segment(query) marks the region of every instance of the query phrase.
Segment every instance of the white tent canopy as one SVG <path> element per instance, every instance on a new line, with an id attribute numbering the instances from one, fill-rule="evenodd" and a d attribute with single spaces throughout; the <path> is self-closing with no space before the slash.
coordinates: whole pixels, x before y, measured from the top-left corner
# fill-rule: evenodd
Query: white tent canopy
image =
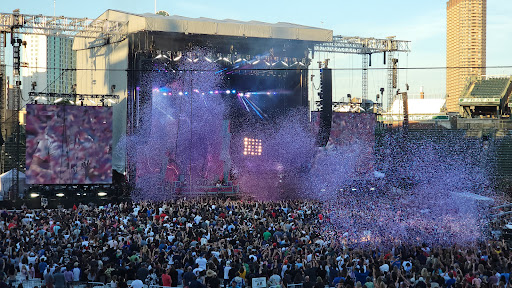
<path id="1" fill-rule="evenodd" d="M 16 171 L 17 170 L 13 169 L 0 175 L 0 196 L 1 200 L 7 198 L 9 191 L 13 183 L 13 178 L 17 176 L 15 175 Z M 20 172 L 19 173 L 19 192 L 24 191 L 26 181 L 26 177 L 24 173 Z"/>
<path id="2" fill-rule="evenodd" d="M 408 111 L 410 115 L 419 114 L 437 114 L 441 113 L 441 109 L 442 109 L 446 101 L 445 99 L 408 99 Z M 403 114 L 403 106 L 402 99 L 396 99 L 393 103 L 393 105 L 390 112 L 393 114 Z"/>

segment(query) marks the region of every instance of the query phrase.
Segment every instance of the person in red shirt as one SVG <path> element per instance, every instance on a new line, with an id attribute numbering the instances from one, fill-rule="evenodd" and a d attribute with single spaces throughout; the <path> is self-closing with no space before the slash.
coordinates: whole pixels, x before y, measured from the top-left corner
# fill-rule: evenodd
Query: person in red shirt
<path id="1" fill-rule="evenodd" d="M 474 275 L 474 273 L 472 272 L 467 274 L 466 274 L 465 278 L 466 278 L 467 283 L 472 283 L 474 278 L 475 278 Z"/>
<path id="2" fill-rule="evenodd" d="M 162 274 L 162 286 L 167 287 L 171 287 L 172 281 L 172 280 L 169 274 L 169 269 L 166 269 L 165 273 Z"/>
<path id="3" fill-rule="evenodd" d="M 11 221 L 8 225 L 8 230 L 10 230 L 12 228 L 16 227 L 16 223 L 15 225 L 14 221 Z"/>

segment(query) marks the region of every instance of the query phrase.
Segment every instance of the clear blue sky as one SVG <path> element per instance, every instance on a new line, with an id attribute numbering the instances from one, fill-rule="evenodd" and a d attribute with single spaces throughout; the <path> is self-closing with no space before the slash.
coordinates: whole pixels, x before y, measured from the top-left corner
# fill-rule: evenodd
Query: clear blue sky
<path id="1" fill-rule="evenodd" d="M 446 28 L 446 0 L 358 0 L 321 0 L 317 1 L 291 0 L 261 0 L 257 1 L 209 0 L 166 1 L 157 0 L 157 9 L 167 11 L 172 14 L 190 17 L 207 17 L 217 19 L 257 20 L 267 22 L 287 22 L 332 29 L 335 35 L 375 37 L 397 36 L 397 39 L 411 40 L 412 53 L 399 55 L 399 67 L 422 67 L 445 66 Z M 487 66 L 512 65 L 512 36 L 512 0 L 488 0 L 487 21 Z M 85 1 L 67 0 L 56 0 L 56 15 L 95 18 L 108 9 L 114 9 L 136 13 L 154 12 L 154 0 L 89 0 Z M 424 86 L 426 94 L 439 97 L 445 95 L 445 70 L 440 70 L 400 71 L 399 77 L 401 86 L 408 82 L 411 87 L 411 94 L 417 93 L 420 86 Z M 2 1 L 1 12 L 9 12 L 20 7 L 21 13 L 54 15 L 54 0 L 24 0 L 22 1 Z M 361 71 L 335 72 L 335 100 L 349 93 L 356 96 L 360 95 Z M 356 55 L 338 55 L 331 64 L 336 68 L 361 68 L 361 57 Z M 385 87 L 385 73 L 381 71 L 369 71 L 369 94 L 371 100 L 380 87 Z M 488 69 L 487 74 L 512 74 L 512 69 Z M 377 55 L 372 58 L 373 67 L 384 67 L 381 55 Z M 319 58 L 334 57 L 320 54 Z"/>

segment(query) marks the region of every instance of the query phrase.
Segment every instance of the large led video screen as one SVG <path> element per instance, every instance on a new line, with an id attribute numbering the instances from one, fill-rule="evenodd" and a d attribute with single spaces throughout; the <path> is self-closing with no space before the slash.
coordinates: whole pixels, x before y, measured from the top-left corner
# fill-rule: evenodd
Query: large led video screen
<path id="1" fill-rule="evenodd" d="M 27 105 L 26 128 L 26 184 L 108 184 L 112 182 L 112 111 L 110 107 L 77 106 L 61 105 Z"/>

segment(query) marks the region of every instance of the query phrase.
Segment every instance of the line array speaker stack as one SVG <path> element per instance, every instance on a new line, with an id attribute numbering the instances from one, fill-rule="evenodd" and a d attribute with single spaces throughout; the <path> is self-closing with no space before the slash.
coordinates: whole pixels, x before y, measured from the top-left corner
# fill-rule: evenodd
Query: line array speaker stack
<path id="1" fill-rule="evenodd" d="M 318 93 L 320 100 L 320 116 L 319 129 L 317 137 L 317 146 L 322 147 L 327 145 L 330 135 L 332 119 L 332 70 L 328 68 L 323 68 L 320 72 L 320 92 Z"/>

